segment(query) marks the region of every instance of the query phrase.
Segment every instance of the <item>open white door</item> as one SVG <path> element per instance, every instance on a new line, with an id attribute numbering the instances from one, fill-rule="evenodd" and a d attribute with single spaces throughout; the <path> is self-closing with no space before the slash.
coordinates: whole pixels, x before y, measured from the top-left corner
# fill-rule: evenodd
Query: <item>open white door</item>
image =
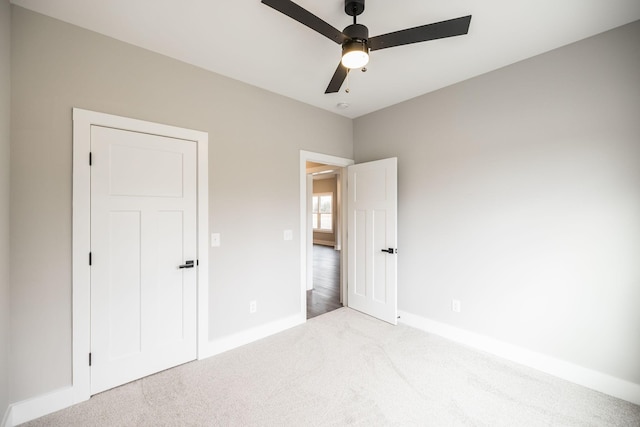
<path id="1" fill-rule="evenodd" d="M 348 166 L 348 306 L 359 311 L 395 325 L 397 320 L 397 157 L 372 162 Z"/>
<path id="2" fill-rule="evenodd" d="M 91 378 L 91 395 L 185 362 L 196 359 L 196 263 L 197 245 L 196 142 L 98 126 L 92 126 L 91 135 L 92 164 L 91 169 Z"/>

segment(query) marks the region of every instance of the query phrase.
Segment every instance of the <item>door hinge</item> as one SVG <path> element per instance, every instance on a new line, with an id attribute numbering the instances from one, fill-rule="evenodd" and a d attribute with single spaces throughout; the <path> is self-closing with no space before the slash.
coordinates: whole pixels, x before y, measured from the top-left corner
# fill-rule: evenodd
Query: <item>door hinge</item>
<path id="1" fill-rule="evenodd" d="M 89 353 L 89 366 L 93 365 L 92 364 L 92 353 Z"/>
<path id="2" fill-rule="evenodd" d="M 89 164 L 91 167 L 92 163 L 92 152 L 90 152 L 89 155 Z"/>
<path id="3" fill-rule="evenodd" d="M 199 260 L 196 260 L 196 264 L 198 267 L 199 263 Z"/>
<path id="4" fill-rule="evenodd" d="M 91 267 L 92 263 L 92 254 L 90 251 L 89 256 L 89 264 Z"/>

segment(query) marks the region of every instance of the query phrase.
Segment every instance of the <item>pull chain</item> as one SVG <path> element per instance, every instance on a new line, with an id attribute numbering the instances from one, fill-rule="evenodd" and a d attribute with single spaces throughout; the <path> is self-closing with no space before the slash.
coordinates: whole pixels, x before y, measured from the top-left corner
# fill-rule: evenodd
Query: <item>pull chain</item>
<path id="1" fill-rule="evenodd" d="M 347 70 L 346 81 L 346 87 L 345 91 L 346 93 L 350 93 L 350 87 L 349 89 L 350 84 L 349 79 L 349 74 L 350 74 L 349 70 Z"/>

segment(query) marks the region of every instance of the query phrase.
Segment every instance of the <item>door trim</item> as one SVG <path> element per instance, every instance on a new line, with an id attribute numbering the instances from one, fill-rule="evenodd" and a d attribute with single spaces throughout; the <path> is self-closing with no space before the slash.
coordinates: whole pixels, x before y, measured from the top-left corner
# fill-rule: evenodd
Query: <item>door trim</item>
<path id="1" fill-rule="evenodd" d="M 351 159 L 302 150 L 300 152 L 300 173 L 299 177 L 300 189 L 300 265 L 301 305 L 300 314 L 302 319 L 306 320 L 306 302 L 307 282 L 308 278 L 307 273 L 307 258 L 309 242 L 308 234 L 310 230 L 311 222 L 307 212 L 307 182 L 306 161 L 320 163 L 345 168 L 356 163 Z M 343 207 L 340 214 L 342 217 L 341 259 L 342 271 L 347 271 L 347 227 L 346 214 L 347 210 Z M 347 295 L 346 288 L 347 284 L 345 278 L 341 274 L 341 279 L 342 299 L 343 305 L 347 306 Z M 346 179 L 343 177 L 339 191 L 343 195 L 340 203 L 344 204 L 344 196 L 346 193 Z"/>
<path id="2" fill-rule="evenodd" d="M 199 265 L 197 269 L 197 358 L 202 358 L 208 342 L 208 140 L 208 133 L 76 108 L 73 108 L 73 160 L 72 279 L 72 387 L 74 404 L 90 398 L 90 368 L 88 362 L 90 347 L 90 269 L 88 261 L 90 248 L 90 198 L 91 194 L 89 157 L 91 137 L 91 126 L 96 125 L 187 140 L 197 142 L 197 246 Z"/>

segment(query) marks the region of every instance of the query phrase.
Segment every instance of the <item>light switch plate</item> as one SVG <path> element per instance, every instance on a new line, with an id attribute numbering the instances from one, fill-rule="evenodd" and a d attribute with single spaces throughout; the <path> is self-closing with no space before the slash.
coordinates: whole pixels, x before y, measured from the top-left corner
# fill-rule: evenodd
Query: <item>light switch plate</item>
<path id="1" fill-rule="evenodd" d="M 284 230 L 284 240 L 287 241 L 293 240 L 293 234 L 292 230 Z"/>
<path id="2" fill-rule="evenodd" d="M 219 247 L 221 243 L 221 237 L 220 233 L 212 233 L 211 236 L 211 247 Z"/>

